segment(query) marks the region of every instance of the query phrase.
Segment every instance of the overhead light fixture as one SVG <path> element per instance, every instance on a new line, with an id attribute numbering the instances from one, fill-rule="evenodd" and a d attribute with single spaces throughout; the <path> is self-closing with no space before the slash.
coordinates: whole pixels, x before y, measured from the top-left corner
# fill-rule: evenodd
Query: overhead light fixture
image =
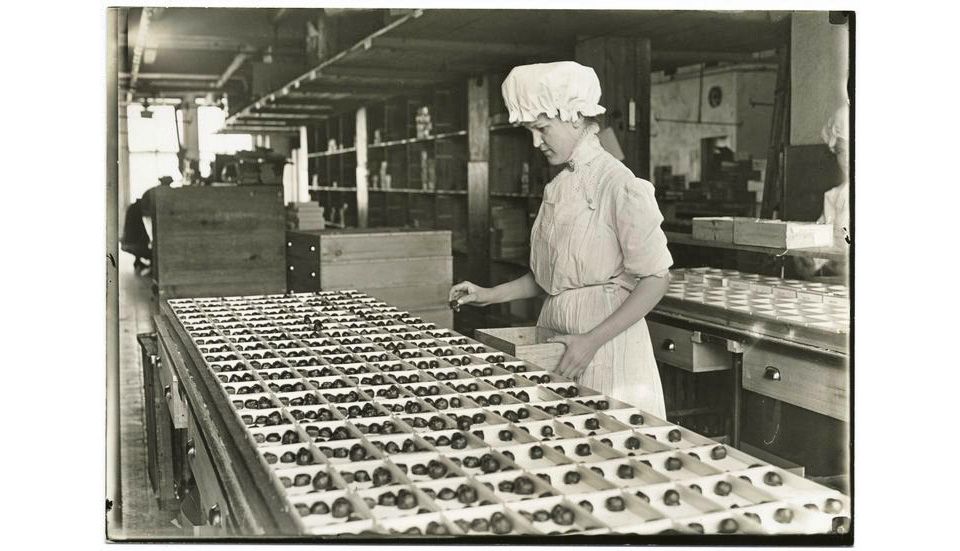
<path id="1" fill-rule="evenodd" d="M 141 118 L 151 119 L 154 113 L 149 109 L 149 104 L 147 98 L 143 98 L 142 103 L 142 109 L 140 113 Z"/>

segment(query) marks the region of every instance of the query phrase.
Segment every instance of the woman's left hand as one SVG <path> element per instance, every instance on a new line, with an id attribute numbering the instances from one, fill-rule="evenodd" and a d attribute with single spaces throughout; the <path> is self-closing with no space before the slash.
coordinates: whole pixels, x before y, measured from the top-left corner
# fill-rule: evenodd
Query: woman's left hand
<path id="1" fill-rule="evenodd" d="M 555 372 L 575 380 L 585 371 L 593 359 L 601 344 L 594 339 L 586 335 L 557 335 L 546 340 L 551 343 L 561 343 L 565 345 L 565 351 Z"/>

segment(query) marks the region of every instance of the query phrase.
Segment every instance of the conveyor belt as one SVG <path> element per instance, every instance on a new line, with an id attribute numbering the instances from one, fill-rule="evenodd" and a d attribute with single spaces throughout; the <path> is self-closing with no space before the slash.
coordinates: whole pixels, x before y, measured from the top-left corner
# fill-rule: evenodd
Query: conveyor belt
<path id="1" fill-rule="evenodd" d="M 360 292 L 344 291 L 309 294 L 169 300 L 167 315 L 192 342 L 183 353 L 195 360 L 199 372 L 191 400 L 207 404 L 202 415 L 221 431 L 206 439 L 229 438 L 240 449 L 242 473 L 230 477 L 240 493 L 247 486 L 255 497 L 244 497 L 250 511 L 271 510 L 256 533 L 296 536 L 357 535 L 365 537 L 398 535 L 693 534 L 843 533 L 849 530 L 850 503 L 847 497 L 510 356 L 450 330 L 426 323 Z"/>

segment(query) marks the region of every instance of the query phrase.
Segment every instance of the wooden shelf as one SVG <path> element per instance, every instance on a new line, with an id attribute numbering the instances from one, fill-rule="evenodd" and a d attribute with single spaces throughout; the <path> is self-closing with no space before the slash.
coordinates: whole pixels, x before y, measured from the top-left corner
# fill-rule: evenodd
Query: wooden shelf
<path id="1" fill-rule="evenodd" d="M 520 193 L 498 192 L 490 192 L 490 197 L 501 198 L 508 198 L 541 199 L 543 194 L 524 194 Z"/>
<path id="2" fill-rule="evenodd" d="M 346 187 L 322 186 L 317 187 L 307 187 L 308 191 L 331 191 L 354 192 L 358 191 L 356 187 Z"/>
<path id="3" fill-rule="evenodd" d="M 448 132 L 422 138 L 410 138 L 369 144 L 368 149 L 393 147 L 402 145 L 427 142 L 454 137 L 463 136 L 467 134 L 466 130 L 459 130 L 461 131 Z"/>
<path id="4" fill-rule="evenodd" d="M 371 192 L 397 193 L 418 194 L 452 195 L 467 195 L 467 190 L 434 190 L 414 189 L 392 188 L 384 189 L 386 188 L 369 188 L 368 191 Z"/>
<path id="5" fill-rule="evenodd" d="M 673 244 L 725 249 L 759 253 L 774 256 L 786 256 L 816 258 L 839 261 L 845 261 L 848 255 L 844 250 L 836 248 L 816 248 L 794 249 L 787 250 L 722 242 L 701 240 L 695 239 L 689 234 L 665 231 L 669 244 Z"/>
<path id="6" fill-rule="evenodd" d="M 332 151 L 324 151 L 320 152 L 308 153 L 307 158 L 329 157 L 343 154 L 352 153 L 356 151 L 356 147 L 350 147 L 338 150 Z"/>

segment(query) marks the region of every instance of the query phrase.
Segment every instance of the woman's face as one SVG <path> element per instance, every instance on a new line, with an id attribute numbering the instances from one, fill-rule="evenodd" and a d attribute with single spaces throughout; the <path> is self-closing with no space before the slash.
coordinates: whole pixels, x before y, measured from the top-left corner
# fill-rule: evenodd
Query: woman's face
<path id="1" fill-rule="evenodd" d="M 566 163 L 570 158 L 574 149 L 584 133 L 582 121 L 568 122 L 555 118 L 549 118 L 541 114 L 536 121 L 523 124 L 531 131 L 533 138 L 533 146 L 541 151 L 551 165 L 560 165 Z"/>

